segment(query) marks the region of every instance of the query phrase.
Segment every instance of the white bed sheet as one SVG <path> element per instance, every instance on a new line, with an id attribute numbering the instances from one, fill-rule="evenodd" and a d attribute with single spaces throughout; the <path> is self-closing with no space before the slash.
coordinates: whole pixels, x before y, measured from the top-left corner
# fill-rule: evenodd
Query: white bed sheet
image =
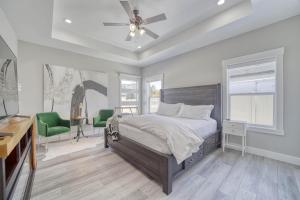
<path id="1" fill-rule="evenodd" d="M 162 139 L 154 135 L 147 132 L 131 126 L 129 125 L 123 124 L 119 124 L 119 126 L 120 134 L 126 137 L 144 145 L 150 148 L 162 153 L 171 155 L 172 154 L 169 148 L 167 142 Z M 201 138 L 206 138 L 217 131 L 217 124 L 216 120 L 212 119 L 206 120 L 199 120 L 183 118 L 175 117 L 168 117 L 166 118 L 171 118 L 177 120 L 191 128 L 195 134 L 196 135 Z"/>

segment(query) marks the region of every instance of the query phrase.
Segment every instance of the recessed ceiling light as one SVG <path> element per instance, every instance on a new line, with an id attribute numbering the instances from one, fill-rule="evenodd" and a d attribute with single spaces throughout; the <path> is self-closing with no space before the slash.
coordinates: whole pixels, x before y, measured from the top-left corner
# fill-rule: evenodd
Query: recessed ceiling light
<path id="1" fill-rule="evenodd" d="M 219 6 L 224 4 L 225 2 L 225 0 L 218 0 L 217 4 L 219 5 Z"/>
<path id="2" fill-rule="evenodd" d="M 71 20 L 66 18 L 65 20 L 64 18 L 64 22 L 70 24 L 73 22 Z"/>
<path id="3" fill-rule="evenodd" d="M 136 47 L 139 49 L 143 48 L 139 45 L 139 46 Z"/>

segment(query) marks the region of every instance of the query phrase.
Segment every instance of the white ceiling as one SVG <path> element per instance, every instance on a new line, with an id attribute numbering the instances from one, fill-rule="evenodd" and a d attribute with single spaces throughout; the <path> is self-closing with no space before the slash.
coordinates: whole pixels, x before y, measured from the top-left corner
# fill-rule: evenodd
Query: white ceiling
<path id="1" fill-rule="evenodd" d="M 103 27 L 102 22 L 128 22 L 128 17 L 118 0 L 48 0 L 44 1 L 38 0 L 28 0 L 24 1 L 14 0 L 0 0 L 0 7 L 3 9 L 15 30 L 19 39 L 26 41 L 70 51 L 135 66 L 144 66 L 214 43 L 270 24 L 300 14 L 300 0 L 229 0 L 222 6 L 217 6 L 217 0 L 129 0 L 132 7 L 139 8 L 141 17 L 146 18 L 162 13 L 166 14 L 168 20 L 147 25 L 147 28 L 160 35 L 159 39 L 155 40 L 147 36 L 137 37 L 131 42 L 126 42 L 125 38 L 128 33 L 128 27 Z M 69 24 L 64 23 L 65 18 L 71 19 L 73 23 Z M 137 45 L 142 45 L 142 49 L 137 51 Z"/>
<path id="2" fill-rule="evenodd" d="M 54 0 L 53 25 L 53 29 L 62 32 L 77 34 L 79 36 L 89 38 L 135 52 L 137 50 L 137 46 L 140 45 L 145 48 L 159 43 L 160 40 L 154 40 L 146 35 L 134 37 L 132 42 L 124 41 L 129 31 L 129 26 L 119 27 L 107 27 L 103 26 L 102 22 L 117 22 L 128 23 L 129 21 L 128 17 L 118 0 L 91 0 L 87 1 L 77 0 Z M 216 14 L 221 12 L 242 1 L 243 0 L 232 0 L 221 6 L 218 7 L 215 0 L 180 0 L 176 1 L 172 0 L 144 0 L 134 1 L 130 0 L 131 8 L 136 8 L 140 10 L 140 16 L 143 18 L 148 18 L 163 13 L 167 15 L 167 20 L 147 25 L 146 27 L 159 35 L 163 38 L 168 38 Z M 72 19 L 73 23 L 68 25 L 64 21 L 65 18 Z"/>

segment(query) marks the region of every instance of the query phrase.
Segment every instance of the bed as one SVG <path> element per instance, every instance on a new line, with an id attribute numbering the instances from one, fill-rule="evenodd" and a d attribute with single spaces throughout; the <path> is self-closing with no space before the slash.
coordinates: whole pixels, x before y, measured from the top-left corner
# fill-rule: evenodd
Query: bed
<path id="1" fill-rule="evenodd" d="M 179 164 L 172 153 L 168 151 L 162 141 L 149 137 L 139 130 L 133 127 L 124 125 L 120 126 L 120 133 L 118 141 L 113 141 L 105 128 L 104 141 L 105 148 L 111 148 L 118 154 L 138 169 L 146 174 L 150 178 L 161 184 L 164 193 L 169 194 L 172 192 L 172 183 L 175 179 L 200 161 L 207 155 L 216 149 L 221 146 L 221 88 L 220 84 L 215 84 L 213 85 L 198 86 L 190 87 L 165 89 L 161 90 L 161 101 L 167 103 L 173 104 L 178 103 L 183 103 L 189 105 L 214 105 L 211 115 L 212 120 L 206 125 L 199 125 L 198 129 L 202 129 L 202 135 L 204 142 L 199 146 L 199 150 Z M 191 126 L 197 126 L 198 121 L 192 121 L 188 120 L 183 123 L 191 123 Z"/>

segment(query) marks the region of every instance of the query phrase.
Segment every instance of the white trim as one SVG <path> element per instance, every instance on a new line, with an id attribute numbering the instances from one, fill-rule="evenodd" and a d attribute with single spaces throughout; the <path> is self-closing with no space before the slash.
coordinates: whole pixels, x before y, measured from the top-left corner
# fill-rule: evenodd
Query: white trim
<path id="1" fill-rule="evenodd" d="M 285 134 L 284 131 L 285 130 L 280 130 L 269 128 L 260 127 L 248 125 L 247 132 L 253 132 L 257 133 L 272 134 L 282 136 Z"/>
<path id="2" fill-rule="evenodd" d="M 156 75 L 144 77 L 144 82 L 151 82 L 161 80 L 163 83 L 164 74 L 158 74 Z"/>
<path id="3" fill-rule="evenodd" d="M 282 48 L 272 49 L 274 50 L 269 50 L 257 53 L 244 56 L 242 56 L 234 58 L 227 59 L 223 61 L 223 66 L 234 65 L 242 63 L 252 62 L 254 60 L 259 60 L 256 58 L 265 59 L 272 58 L 285 55 L 284 54 L 284 47 L 280 47 Z"/>
<path id="4" fill-rule="evenodd" d="M 119 78 L 122 79 L 127 79 L 131 80 L 132 79 L 136 80 L 137 79 L 141 79 L 141 76 L 131 74 L 119 73 Z"/>
<path id="5" fill-rule="evenodd" d="M 284 47 L 266 51 L 248 55 L 235 58 L 227 59 L 222 62 L 223 66 L 223 76 L 222 74 L 223 82 L 223 109 L 224 119 L 229 119 L 229 112 L 228 107 L 229 109 L 228 80 L 228 68 L 232 68 L 247 64 L 248 63 L 258 62 L 260 61 L 272 59 L 276 61 L 276 94 L 275 92 L 276 97 L 273 105 L 277 107 L 274 110 L 274 128 L 264 128 L 251 126 L 249 130 L 254 131 L 259 133 L 263 133 L 279 135 L 284 135 L 284 126 L 283 121 L 284 104 L 283 81 L 283 63 Z"/>
<path id="6" fill-rule="evenodd" d="M 246 153 L 257 155 L 276 160 L 300 166 L 300 157 L 293 156 L 276 152 L 271 151 L 264 149 L 253 147 L 247 146 L 245 152 L 246 150 Z M 241 149 L 240 147 L 233 144 L 231 144 L 226 146 L 227 148 L 236 150 L 241 151 Z"/>

